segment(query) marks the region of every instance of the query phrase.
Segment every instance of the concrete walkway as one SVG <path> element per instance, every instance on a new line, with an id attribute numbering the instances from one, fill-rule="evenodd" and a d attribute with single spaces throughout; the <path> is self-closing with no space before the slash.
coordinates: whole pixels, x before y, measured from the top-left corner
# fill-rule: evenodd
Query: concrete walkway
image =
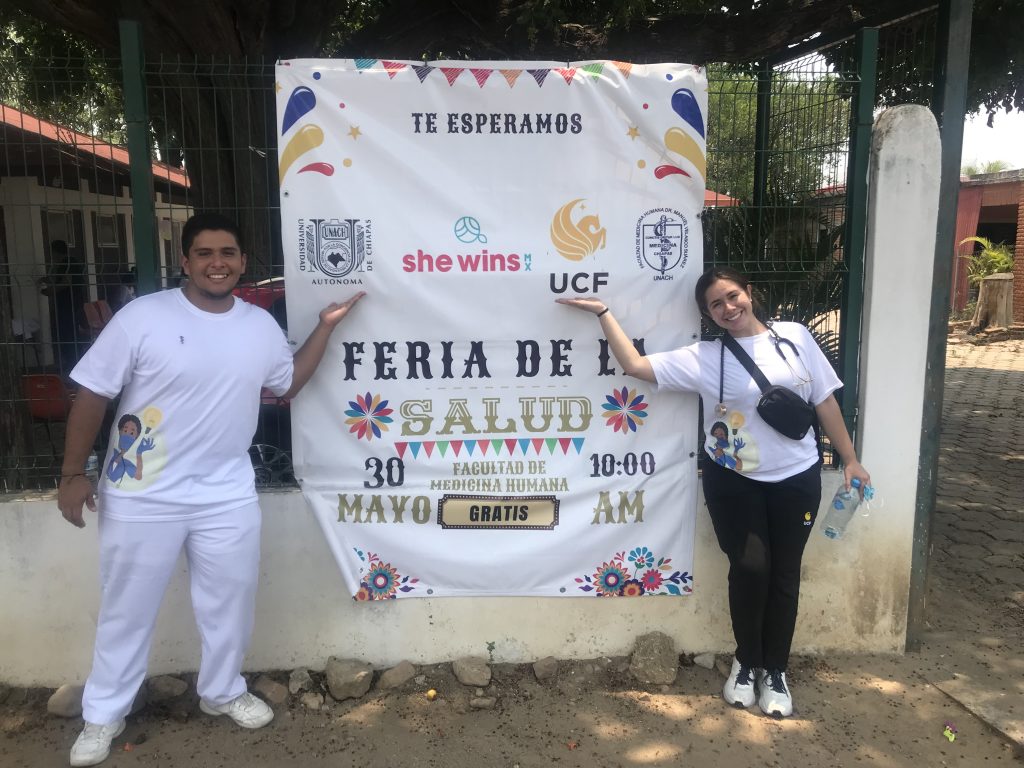
<path id="1" fill-rule="evenodd" d="M 1016 340 L 977 345 L 951 338 L 947 354 L 938 491 L 933 530 L 935 575 L 944 580 L 953 580 L 978 597 L 999 602 L 1008 597 L 1020 603 L 1024 590 L 1024 341 Z"/>
<path id="2" fill-rule="evenodd" d="M 933 552 L 930 565 L 928 618 L 930 627 L 922 654 L 953 660 L 925 672 L 926 679 L 1011 740 L 1024 747 L 1024 461 L 1024 340 L 1012 340 L 976 345 L 963 338 L 951 337 L 948 345 L 936 508 L 933 520 Z"/>

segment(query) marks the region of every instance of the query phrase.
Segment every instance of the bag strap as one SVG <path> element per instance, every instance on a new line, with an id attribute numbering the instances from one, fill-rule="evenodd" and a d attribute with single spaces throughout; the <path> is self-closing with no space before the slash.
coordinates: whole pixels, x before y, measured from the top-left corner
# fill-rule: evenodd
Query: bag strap
<path id="1" fill-rule="evenodd" d="M 762 393 L 766 392 L 772 385 L 739 343 L 730 334 L 726 333 L 722 336 L 722 364 L 720 376 L 720 399 L 724 382 L 724 349 L 728 348 L 756 382 Z"/>

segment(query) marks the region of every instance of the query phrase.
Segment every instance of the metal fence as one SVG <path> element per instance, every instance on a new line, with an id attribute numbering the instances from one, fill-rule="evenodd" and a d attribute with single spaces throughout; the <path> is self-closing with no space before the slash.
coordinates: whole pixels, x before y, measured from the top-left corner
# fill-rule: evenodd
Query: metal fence
<path id="1" fill-rule="evenodd" d="M 284 324 L 272 61 L 162 58 L 122 62 L 97 55 L 52 55 L 10 50 L 0 53 L 0 377 L 0 493 L 52 489 L 59 474 L 66 416 L 75 391 L 67 374 L 109 317 L 136 290 L 160 289 L 178 284 L 181 225 L 194 210 L 219 210 L 239 220 L 249 258 L 247 298 L 268 308 Z M 889 74 L 923 66 L 890 53 L 915 50 L 905 37 L 920 40 L 934 28 L 929 16 L 881 33 L 835 42 L 786 61 L 747 67 L 709 66 L 708 187 L 711 200 L 703 215 L 706 262 L 732 264 L 752 277 L 773 317 L 803 321 L 814 332 L 847 385 L 842 410 L 855 427 L 860 290 L 867 149 L 872 108 L 908 95 Z M 252 454 L 260 485 L 290 484 L 290 428 L 286 406 L 271 399 L 265 401 Z M 131 125 L 141 115 L 148 126 L 152 157 L 123 147 Z M 157 247 L 154 259 L 138 253 L 131 233 L 146 215 Z M 132 179 L 152 177 L 153 204 L 131 198 Z M 110 417 L 95 448 L 102 453 Z"/>

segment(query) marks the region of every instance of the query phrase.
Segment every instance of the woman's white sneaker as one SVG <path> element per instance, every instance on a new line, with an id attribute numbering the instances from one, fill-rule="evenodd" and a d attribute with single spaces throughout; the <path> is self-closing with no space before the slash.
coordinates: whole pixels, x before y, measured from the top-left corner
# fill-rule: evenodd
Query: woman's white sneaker
<path id="1" fill-rule="evenodd" d="M 764 714 L 778 718 L 791 716 L 793 709 L 793 703 L 784 672 L 780 670 L 771 670 L 765 669 L 758 678 L 759 697 L 758 701 L 760 708 Z"/>
<path id="2" fill-rule="evenodd" d="M 112 741 L 124 731 L 126 724 L 125 719 L 110 724 L 102 725 L 86 722 L 82 731 L 77 738 L 70 752 L 70 765 L 76 767 L 97 765 L 103 761 L 109 756 Z"/>
<path id="3" fill-rule="evenodd" d="M 756 671 L 753 667 L 741 664 L 738 660 L 734 658 L 731 671 L 723 689 L 723 697 L 727 703 L 734 706 L 745 708 L 752 706 L 756 700 L 755 685 Z"/>
<path id="4" fill-rule="evenodd" d="M 215 716 L 227 715 L 238 725 L 244 728 L 251 729 L 261 728 L 270 722 L 274 716 L 273 710 L 265 702 L 248 692 L 244 693 L 223 705 L 212 705 L 203 700 L 200 701 L 200 708 L 204 713 Z"/>

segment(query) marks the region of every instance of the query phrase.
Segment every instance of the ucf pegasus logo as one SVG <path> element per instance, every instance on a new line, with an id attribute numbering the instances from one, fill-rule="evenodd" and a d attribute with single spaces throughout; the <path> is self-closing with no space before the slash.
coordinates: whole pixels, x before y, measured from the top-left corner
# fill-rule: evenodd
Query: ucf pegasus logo
<path id="1" fill-rule="evenodd" d="M 556 212 L 551 225 L 550 235 L 553 244 L 561 256 L 570 261 L 579 261 L 605 247 L 606 241 L 606 230 L 601 225 L 597 215 L 587 215 L 580 217 L 577 222 L 573 220 L 573 211 L 578 205 L 581 210 L 585 210 L 584 199 L 575 199 L 564 205 Z"/>

